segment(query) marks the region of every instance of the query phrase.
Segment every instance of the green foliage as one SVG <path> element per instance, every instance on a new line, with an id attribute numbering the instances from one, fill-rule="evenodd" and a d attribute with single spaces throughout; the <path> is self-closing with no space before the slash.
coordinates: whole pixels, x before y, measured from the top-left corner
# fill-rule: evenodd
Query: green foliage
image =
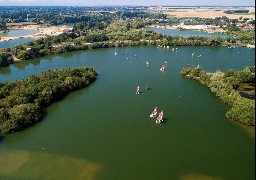
<path id="1" fill-rule="evenodd" d="M 41 73 L 37 76 L 33 75 L 29 76 L 27 79 L 19 81 L 3 83 L 0 83 L 0 133 L 6 133 L 13 132 L 21 130 L 34 124 L 40 120 L 42 116 L 43 107 L 44 108 L 48 106 L 52 103 L 58 100 L 70 92 L 87 86 L 96 79 L 96 73 L 93 69 L 89 68 L 78 68 L 74 69 L 49 70 Z"/>
<path id="2" fill-rule="evenodd" d="M 238 102 L 237 100 L 232 107 L 226 114 L 226 117 L 242 123 L 248 125 L 255 125 L 255 101 L 253 100 L 242 98 L 240 98 Z"/>
<path id="3" fill-rule="evenodd" d="M 234 31 L 237 32 L 235 31 L 240 31 L 240 28 L 236 26 L 235 22 L 236 23 L 235 21 L 233 24 L 232 24 L 228 27 L 228 31 L 232 32 Z"/>
<path id="4" fill-rule="evenodd" d="M 0 30 L 6 30 L 6 23 L 4 19 L 0 17 Z"/>
<path id="5" fill-rule="evenodd" d="M 241 97 L 239 93 L 235 89 L 239 84 L 243 82 L 254 82 L 255 77 L 255 67 L 245 67 L 244 71 L 236 71 L 232 69 L 229 70 L 225 73 L 218 71 L 215 73 L 207 73 L 199 68 L 182 68 L 181 75 L 191 79 L 194 79 L 199 81 L 203 84 L 208 86 L 214 94 L 220 98 L 223 102 L 227 104 L 231 107 L 227 113 L 226 112 L 226 117 L 247 125 L 255 125 L 255 100 L 252 100 Z"/>
<path id="6" fill-rule="evenodd" d="M 20 53 L 17 54 L 17 58 L 22 59 L 20 60 L 24 60 L 28 59 L 29 55 L 28 57 L 28 52 L 26 50 L 22 50 L 18 52 Z"/>
<path id="7" fill-rule="evenodd" d="M 13 63 L 13 58 L 11 54 L 6 52 L 7 51 L 3 51 L 1 52 L 0 53 L 0 67 L 3 67 L 8 66 L 8 65 Z"/>

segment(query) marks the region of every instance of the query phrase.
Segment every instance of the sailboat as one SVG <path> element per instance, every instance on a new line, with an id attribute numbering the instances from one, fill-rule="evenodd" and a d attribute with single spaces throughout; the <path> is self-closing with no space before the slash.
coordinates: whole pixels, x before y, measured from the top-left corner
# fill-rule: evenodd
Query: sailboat
<path id="1" fill-rule="evenodd" d="M 165 70 L 165 65 L 163 64 L 160 70 L 163 71 Z"/>
<path id="2" fill-rule="evenodd" d="M 157 114 L 157 108 L 156 106 L 150 116 L 151 117 L 155 117 Z"/>
<path id="3" fill-rule="evenodd" d="M 140 89 L 139 84 L 137 87 L 136 94 L 139 94 L 140 93 Z"/>
<path id="4" fill-rule="evenodd" d="M 117 55 L 117 52 L 115 52 L 115 55 Z"/>
<path id="5" fill-rule="evenodd" d="M 163 109 L 159 114 L 156 120 L 156 123 L 159 124 L 163 121 Z"/>
<path id="6" fill-rule="evenodd" d="M 147 62 L 146 60 L 146 66 L 148 69 L 149 64 L 148 60 Z"/>

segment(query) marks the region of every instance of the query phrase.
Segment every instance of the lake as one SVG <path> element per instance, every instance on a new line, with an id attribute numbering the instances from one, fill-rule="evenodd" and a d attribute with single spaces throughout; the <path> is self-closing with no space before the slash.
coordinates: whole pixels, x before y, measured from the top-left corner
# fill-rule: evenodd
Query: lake
<path id="1" fill-rule="evenodd" d="M 22 39 L 8 40 L 10 41 L 0 42 L 0 48 L 6 48 L 20 44 L 26 43 L 32 41 L 36 40 L 33 38 L 20 38 Z"/>
<path id="2" fill-rule="evenodd" d="M 38 30 L 25 29 L 23 30 L 12 30 L 6 33 L 0 33 L 0 37 L 11 37 L 24 36 L 31 35 L 35 33 L 37 33 L 40 31 Z"/>
<path id="3" fill-rule="evenodd" d="M 40 31 L 36 30 L 24 29 L 26 30 L 12 30 L 6 33 L 0 33 L 0 37 L 12 37 L 25 36 L 35 34 L 33 33 L 37 33 Z M 16 39 L 3 42 L 0 42 L 0 48 L 6 48 L 20 44 L 30 42 L 30 41 L 34 41 L 36 39 L 34 38 L 23 38 L 19 39 Z"/>
<path id="4" fill-rule="evenodd" d="M 149 28 L 145 28 L 145 30 L 150 30 L 158 32 L 163 34 L 164 35 L 177 36 L 181 36 L 185 38 L 192 36 L 202 36 L 206 37 L 217 36 L 223 38 L 227 37 L 231 37 L 231 36 L 227 34 L 213 33 L 209 33 L 204 31 L 196 30 L 187 30 L 171 29 L 160 28 L 152 27 L 147 27 Z"/>
<path id="5" fill-rule="evenodd" d="M 180 76 L 179 71 L 189 63 L 193 68 L 198 65 L 207 71 L 212 72 L 218 70 L 225 71 L 231 68 L 241 71 L 245 66 L 254 65 L 255 53 L 253 49 L 242 47 L 233 48 L 223 47 L 180 47 L 176 50 L 158 48 L 154 46 L 136 46 L 138 47 L 110 48 L 75 52 L 54 56 L 50 59 L 47 57 L 19 63 L 0 69 L 0 82 L 6 82 L 25 78 L 32 74 L 56 68 L 95 67 L 100 74 L 95 82 L 88 87 L 74 92 L 47 108 L 45 118 L 39 123 L 21 132 L 6 135 L 0 139 L 0 179 L 78 179 L 111 180 L 116 179 L 129 180 L 133 179 L 162 180 L 170 179 L 175 180 L 188 180 L 192 179 L 203 180 L 255 180 L 255 139 L 235 123 L 226 119 L 225 114 L 228 109 L 208 88 L 195 81 Z M 164 123 L 160 125 L 155 125 L 155 118 L 148 117 L 155 106 L 164 111 Z M 165 61 L 167 61 L 167 67 L 164 73 L 159 70 Z M 137 85 L 141 86 L 141 94 L 135 95 Z M 150 62 L 147 69 L 145 61 Z"/>

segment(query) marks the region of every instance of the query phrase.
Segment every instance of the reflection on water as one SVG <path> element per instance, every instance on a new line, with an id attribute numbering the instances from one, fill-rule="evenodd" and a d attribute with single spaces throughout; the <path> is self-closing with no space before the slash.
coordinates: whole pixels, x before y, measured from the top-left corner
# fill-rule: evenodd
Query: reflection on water
<path id="1" fill-rule="evenodd" d="M 24 69 L 24 68 L 32 63 L 32 61 L 29 61 L 26 60 L 22 61 L 22 63 L 17 63 L 13 64 L 13 66 L 20 70 Z"/>
<path id="2" fill-rule="evenodd" d="M 7 75 L 11 73 L 11 71 L 10 67 L 5 67 L 1 69 L 0 67 L 0 70 L 2 75 Z"/>
<path id="3" fill-rule="evenodd" d="M 23 150 L 10 150 L 0 151 L 0 178 L 7 179 L 39 179 L 80 179 L 92 180 L 96 177 L 97 172 L 101 170 L 103 166 L 100 164 L 83 159 L 62 155 L 49 154 L 45 148 L 41 148 L 40 152 L 31 152 Z"/>
<path id="4" fill-rule="evenodd" d="M 5 138 L 1 136 L 1 133 L 0 136 L 0 145 L 3 141 L 4 139 Z"/>
<path id="5" fill-rule="evenodd" d="M 230 121 L 232 123 L 233 123 L 242 129 L 250 136 L 254 139 L 255 139 L 255 126 L 249 126 L 245 125 L 233 120 L 229 119 L 227 120 Z"/>

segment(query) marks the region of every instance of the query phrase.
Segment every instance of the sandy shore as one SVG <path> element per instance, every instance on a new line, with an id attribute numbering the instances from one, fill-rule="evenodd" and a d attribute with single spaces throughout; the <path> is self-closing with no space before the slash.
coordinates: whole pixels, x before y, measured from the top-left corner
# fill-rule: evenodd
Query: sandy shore
<path id="1" fill-rule="evenodd" d="M 28 25 L 26 26 L 14 26 L 9 30 L 24 30 L 28 29 L 33 30 L 39 30 L 39 32 L 31 35 L 24 36 L 6 37 L 0 37 L 0 42 L 8 41 L 17 39 L 26 38 L 39 38 L 44 37 L 48 35 L 51 36 L 55 36 L 61 34 L 66 31 L 68 31 L 72 29 L 72 27 L 66 26 L 59 27 L 55 26 L 51 26 L 33 25 Z"/>

